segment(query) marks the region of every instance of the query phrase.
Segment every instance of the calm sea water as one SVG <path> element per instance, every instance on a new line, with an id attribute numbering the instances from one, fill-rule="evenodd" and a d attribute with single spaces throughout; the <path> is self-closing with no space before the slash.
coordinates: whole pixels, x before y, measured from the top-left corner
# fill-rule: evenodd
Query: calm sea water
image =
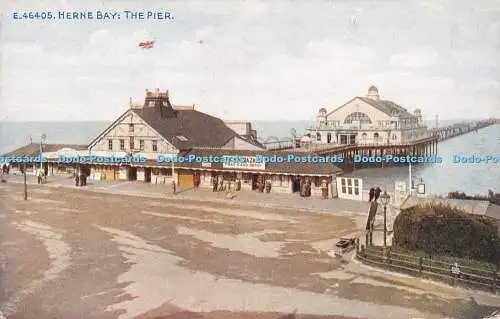
<path id="1" fill-rule="evenodd" d="M 413 166 L 414 180 L 419 181 L 421 178 L 426 185 L 426 191 L 431 194 L 439 195 L 458 190 L 473 194 L 486 194 L 489 188 L 500 192 L 500 164 L 452 164 L 452 158 L 453 154 L 471 155 L 476 154 L 484 155 L 489 153 L 500 157 L 500 124 L 482 130 L 445 141 L 439 144 L 438 153 L 443 159 L 443 164 Z M 105 121 L 101 122 L 0 122 L 0 154 L 28 144 L 31 137 L 34 142 L 39 141 L 41 134 L 46 133 L 48 143 L 87 144 L 108 126 L 112 122 Z M 365 179 L 365 188 L 376 185 L 389 189 L 393 189 L 395 180 L 408 181 L 408 167 L 394 167 L 396 168 L 373 169 L 366 169 L 355 171 L 349 175 Z M 296 129 L 297 135 L 301 135 L 312 122 L 306 121 L 257 121 L 252 123 L 257 132 L 260 139 L 264 140 L 269 137 L 283 138 L 290 137 L 292 128 Z M 441 126 L 459 121 L 440 121 Z M 432 127 L 436 124 L 429 120 L 428 127 Z"/>

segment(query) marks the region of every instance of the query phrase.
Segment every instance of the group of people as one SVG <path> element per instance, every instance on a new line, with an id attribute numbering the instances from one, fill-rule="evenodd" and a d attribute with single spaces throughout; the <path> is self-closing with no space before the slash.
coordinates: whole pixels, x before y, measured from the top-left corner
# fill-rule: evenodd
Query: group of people
<path id="1" fill-rule="evenodd" d="M 1 182 L 6 182 L 6 176 L 9 172 L 10 168 L 9 165 L 8 165 L 4 163 L 2 166 L 1 175 Z"/>
<path id="2" fill-rule="evenodd" d="M 369 191 L 369 202 L 375 201 L 375 203 L 378 199 L 381 193 L 381 191 L 380 187 L 377 186 L 376 188 L 372 187 Z"/>
<path id="3" fill-rule="evenodd" d="M 75 186 L 87 186 L 87 175 L 83 173 L 79 173 L 75 174 Z"/>
<path id="4" fill-rule="evenodd" d="M 259 192 L 263 192 L 270 193 L 272 186 L 271 180 L 265 180 L 265 182 L 261 176 L 257 179 L 255 187 Z"/>
<path id="5" fill-rule="evenodd" d="M 213 177 L 211 178 L 212 190 L 213 192 L 230 191 L 231 191 L 231 181 L 226 181 L 221 177 L 223 176 L 219 176 L 217 177 Z M 239 191 L 241 190 L 241 180 L 237 179 L 235 183 L 236 189 L 234 190 Z"/>
<path id="6" fill-rule="evenodd" d="M 37 181 L 38 184 L 42 184 L 46 182 L 47 173 L 46 173 L 44 169 L 40 169 L 36 171 Z"/>

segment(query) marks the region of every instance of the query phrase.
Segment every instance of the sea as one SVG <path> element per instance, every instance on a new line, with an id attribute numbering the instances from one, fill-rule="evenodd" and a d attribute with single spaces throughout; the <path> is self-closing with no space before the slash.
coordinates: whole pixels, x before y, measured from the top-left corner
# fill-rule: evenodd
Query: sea
<path id="1" fill-rule="evenodd" d="M 453 191 L 461 191 L 467 194 L 487 194 L 489 189 L 500 193 L 500 163 L 461 164 L 453 163 L 453 155 L 468 156 L 485 156 L 490 154 L 494 157 L 500 157 L 500 125 L 495 125 L 441 142 L 438 146 L 438 155 L 444 160 L 440 164 L 412 165 L 412 176 L 415 184 L 425 184 L 426 194 L 441 196 Z M 46 134 L 47 143 L 76 144 L 87 144 L 111 124 L 111 121 L 87 122 L 12 122 L 0 121 L 0 155 L 25 145 L 31 141 L 39 143 L 41 134 Z M 364 179 L 364 188 L 379 186 L 384 189 L 394 189 L 394 182 L 399 181 L 409 182 L 409 167 L 391 167 L 389 168 L 373 168 L 357 170 L 347 175 Z M 293 130 L 300 137 L 311 124 L 311 121 L 252 121 L 252 126 L 257 132 L 260 141 L 290 138 Z M 440 120 L 439 127 L 463 121 L 464 120 Z M 426 124 L 431 128 L 436 126 L 435 121 L 430 121 Z"/>

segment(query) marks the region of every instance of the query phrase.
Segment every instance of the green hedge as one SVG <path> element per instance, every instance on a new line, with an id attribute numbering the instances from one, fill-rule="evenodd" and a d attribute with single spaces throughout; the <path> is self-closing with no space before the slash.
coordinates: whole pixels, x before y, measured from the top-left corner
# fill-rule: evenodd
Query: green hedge
<path id="1" fill-rule="evenodd" d="M 431 256 L 448 256 L 460 258 L 468 258 L 496 264 L 500 264 L 500 239 L 497 234 L 497 225 L 487 217 L 468 214 L 462 210 L 443 204 L 434 203 L 419 205 L 403 210 L 397 217 L 394 223 L 393 247 L 399 250 L 422 251 Z"/>

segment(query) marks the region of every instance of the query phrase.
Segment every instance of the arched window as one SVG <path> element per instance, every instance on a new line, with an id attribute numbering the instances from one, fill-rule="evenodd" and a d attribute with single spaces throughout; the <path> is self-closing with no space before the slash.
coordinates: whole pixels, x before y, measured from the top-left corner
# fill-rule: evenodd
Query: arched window
<path id="1" fill-rule="evenodd" d="M 365 133 L 362 134 L 362 139 L 365 140 L 366 140 L 367 136 L 367 134 Z"/>
<path id="2" fill-rule="evenodd" d="M 379 133 L 374 133 L 374 138 L 375 140 L 379 138 Z"/>
<path id="3" fill-rule="evenodd" d="M 321 141 L 321 134 L 319 133 L 316 134 L 317 141 Z"/>
<path id="4" fill-rule="evenodd" d="M 398 139 L 397 138 L 397 137 L 394 133 L 392 136 L 393 141 L 394 140 Z"/>
<path id="5" fill-rule="evenodd" d="M 371 124 L 372 122 L 370 118 L 364 113 L 360 112 L 352 112 L 354 113 L 350 113 L 346 118 L 345 117 L 344 124 L 352 124 L 353 121 L 359 121 L 361 125 L 362 124 Z"/>
<path id="6" fill-rule="evenodd" d="M 327 143 L 331 143 L 331 139 L 332 137 L 331 133 L 328 133 L 327 136 Z"/>

